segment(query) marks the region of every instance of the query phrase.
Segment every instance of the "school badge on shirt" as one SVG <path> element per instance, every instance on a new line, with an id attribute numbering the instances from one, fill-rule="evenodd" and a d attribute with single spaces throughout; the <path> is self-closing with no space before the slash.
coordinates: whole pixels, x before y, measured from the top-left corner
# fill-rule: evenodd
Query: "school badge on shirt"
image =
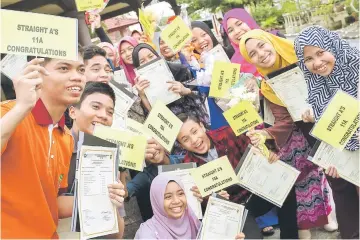
<path id="1" fill-rule="evenodd" d="M 64 174 L 60 174 L 58 181 L 58 188 L 60 188 L 61 183 L 64 177 Z"/>

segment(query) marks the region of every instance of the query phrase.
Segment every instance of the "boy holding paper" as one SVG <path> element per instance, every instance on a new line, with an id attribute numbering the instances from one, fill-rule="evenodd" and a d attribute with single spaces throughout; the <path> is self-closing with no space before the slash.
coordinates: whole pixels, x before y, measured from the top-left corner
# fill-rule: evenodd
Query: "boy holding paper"
<path id="1" fill-rule="evenodd" d="M 223 127 L 216 130 L 206 131 L 203 124 L 194 116 L 185 114 L 181 114 L 177 116 L 184 123 L 177 137 L 177 139 L 181 146 L 188 151 L 184 159 L 184 163 L 195 162 L 200 166 L 214 160 L 226 155 L 234 169 L 235 169 L 243 155 L 250 141 L 248 137 L 244 134 L 236 137 L 233 131 L 230 127 Z M 283 239 L 294 239 L 298 238 L 296 211 L 296 199 L 294 189 L 292 189 L 289 194 L 278 214 L 281 233 L 280 236 Z M 237 203 L 242 203 L 246 202 L 247 207 L 255 217 L 261 216 L 272 209 L 274 205 L 255 195 L 249 198 L 249 192 L 239 186 L 231 186 L 226 190 L 230 195 L 230 200 Z M 248 238 L 261 238 L 261 236 L 251 236 L 248 231 L 257 233 L 257 226 L 255 222 L 250 230 L 250 224 L 249 220 L 254 220 L 248 217 L 248 221 L 245 225 L 244 232 Z M 191 189 L 196 197 L 201 198 L 200 190 L 195 186 Z M 275 161 L 278 157 L 271 151 L 269 161 Z"/>

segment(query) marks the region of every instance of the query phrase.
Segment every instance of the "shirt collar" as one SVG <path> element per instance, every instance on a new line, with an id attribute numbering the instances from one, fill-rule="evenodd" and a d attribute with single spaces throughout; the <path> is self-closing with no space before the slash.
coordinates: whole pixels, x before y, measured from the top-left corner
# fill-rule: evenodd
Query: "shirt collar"
<path id="1" fill-rule="evenodd" d="M 36 104 L 34 108 L 32 110 L 32 114 L 34 117 L 37 123 L 37 124 L 45 126 L 53 124 L 53 121 L 46 107 L 41 99 L 39 99 Z M 63 115 L 60 120 L 57 124 L 62 130 L 64 130 L 65 124 L 65 116 Z"/>

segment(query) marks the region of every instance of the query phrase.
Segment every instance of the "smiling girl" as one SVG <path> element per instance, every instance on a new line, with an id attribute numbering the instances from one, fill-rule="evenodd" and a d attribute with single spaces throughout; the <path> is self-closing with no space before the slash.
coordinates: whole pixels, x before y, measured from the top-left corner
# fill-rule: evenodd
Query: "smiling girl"
<path id="1" fill-rule="evenodd" d="M 341 90 L 356 98 L 358 97 L 358 93 L 360 58 L 360 53 L 358 49 L 350 46 L 348 42 L 340 38 L 338 34 L 328 30 L 319 26 L 311 26 L 301 32 L 295 41 L 295 49 L 299 62 L 299 66 L 303 72 L 307 83 L 308 91 L 308 100 L 312 107 L 313 115 L 310 110 L 303 114 L 304 121 L 313 122 L 317 122 L 320 118 L 323 112 L 330 100 L 337 90 Z M 359 239 L 359 204 L 358 187 L 340 178 L 335 168 L 330 167 L 327 171 L 328 175 L 334 178 L 327 178 L 331 184 L 334 195 L 334 199 L 336 206 L 336 211 L 341 237 L 345 239 L 355 238 Z M 355 133 L 343 151 L 359 151 L 359 141 Z M 359 129 L 355 132 L 359 133 Z"/>

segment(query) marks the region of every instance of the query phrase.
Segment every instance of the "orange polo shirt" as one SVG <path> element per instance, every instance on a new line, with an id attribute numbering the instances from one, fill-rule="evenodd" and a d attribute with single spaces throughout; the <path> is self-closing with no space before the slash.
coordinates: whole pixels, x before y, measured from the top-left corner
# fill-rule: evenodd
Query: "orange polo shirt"
<path id="1" fill-rule="evenodd" d="M 58 124 L 54 125 L 50 116 L 44 104 L 40 99 L 36 104 L 32 111 L 17 127 L 7 143 L 3 148 L 1 154 L 1 238 L 57 238 L 56 230 L 58 222 L 58 213 L 57 198 L 59 188 L 67 188 L 67 176 L 74 143 L 71 133 L 65 126 L 65 120 L 64 115 L 61 119 Z M 16 105 L 14 100 L 1 103 L 1 116 L 3 116 Z"/>

